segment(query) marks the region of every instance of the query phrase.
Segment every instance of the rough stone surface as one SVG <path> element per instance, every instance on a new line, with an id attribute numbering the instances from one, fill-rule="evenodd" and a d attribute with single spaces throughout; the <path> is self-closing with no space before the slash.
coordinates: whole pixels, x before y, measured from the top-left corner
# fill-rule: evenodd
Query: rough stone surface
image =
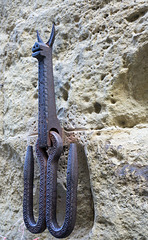
<path id="1" fill-rule="evenodd" d="M 0 15 L 1 19 L 0 36 L 0 141 L 0 238 L 12 240 L 54 239 L 47 230 L 43 234 L 35 235 L 28 232 L 23 223 L 22 209 L 23 191 L 23 167 L 26 149 L 27 145 L 36 141 L 38 110 L 37 61 L 31 57 L 31 49 L 36 39 L 36 30 L 38 29 L 44 41 L 48 40 L 53 22 L 55 22 L 56 32 L 56 37 L 53 49 L 53 58 L 57 113 L 62 126 L 69 139 L 75 139 L 78 144 L 79 164 L 78 209 L 76 226 L 73 232 L 67 239 L 136 240 L 148 240 L 148 165 L 147 161 L 148 157 L 148 71 L 148 2 L 144 0 L 94 0 L 78 1 L 58 0 L 54 1 L 40 0 L 32 0 L 14 1 L 6 0 L 0 2 Z M 58 208 L 57 213 L 59 224 L 63 221 L 64 217 L 66 161 L 63 154 L 59 165 L 58 180 Z M 35 168 L 34 199 L 34 212 L 37 220 L 38 198 L 39 191 L 38 186 L 39 173 L 36 163 Z"/>

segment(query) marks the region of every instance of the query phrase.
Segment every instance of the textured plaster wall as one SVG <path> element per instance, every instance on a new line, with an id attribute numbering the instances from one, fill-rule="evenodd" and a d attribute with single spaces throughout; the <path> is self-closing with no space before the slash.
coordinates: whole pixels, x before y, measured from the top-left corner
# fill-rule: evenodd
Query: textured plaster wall
<path id="1" fill-rule="evenodd" d="M 37 138 L 38 101 L 37 72 L 37 61 L 31 57 L 31 49 L 36 39 L 36 30 L 38 29 L 44 41 L 48 41 L 53 21 L 55 22 L 56 32 L 56 37 L 53 49 L 54 74 L 57 110 L 58 117 L 67 137 L 76 140 L 78 144 L 79 165 L 78 208 L 76 227 L 68 239 L 135 240 L 148 240 L 148 234 L 148 129 L 148 0 L 83 0 L 58 0 L 54 1 L 40 0 L 27 0 L 17 1 L 0 0 L 0 9 L 1 22 L 0 31 L 0 176 L 0 239 L 31 240 L 36 238 L 40 240 L 54 239 L 47 230 L 43 234 L 35 235 L 28 232 L 24 226 L 22 212 L 23 188 L 23 167 L 26 149 L 29 143 L 34 144 Z M 66 151 L 60 160 L 58 176 L 58 219 L 60 224 L 64 218 L 65 189 Z M 38 199 L 39 191 L 38 187 L 39 171 L 36 163 L 35 168 L 34 197 L 35 215 L 37 220 Z"/>

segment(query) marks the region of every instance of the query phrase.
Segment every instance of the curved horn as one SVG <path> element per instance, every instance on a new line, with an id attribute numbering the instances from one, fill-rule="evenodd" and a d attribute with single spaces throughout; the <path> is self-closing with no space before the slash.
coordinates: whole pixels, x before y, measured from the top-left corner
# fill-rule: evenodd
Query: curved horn
<path id="1" fill-rule="evenodd" d="M 37 38 L 38 42 L 44 43 L 43 42 L 40 36 L 39 37 L 39 33 L 37 29 Z"/>
<path id="2" fill-rule="evenodd" d="M 54 42 L 55 36 L 55 28 L 53 23 L 51 34 L 49 39 L 47 43 L 46 43 L 49 47 L 53 47 L 52 46 Z"/>

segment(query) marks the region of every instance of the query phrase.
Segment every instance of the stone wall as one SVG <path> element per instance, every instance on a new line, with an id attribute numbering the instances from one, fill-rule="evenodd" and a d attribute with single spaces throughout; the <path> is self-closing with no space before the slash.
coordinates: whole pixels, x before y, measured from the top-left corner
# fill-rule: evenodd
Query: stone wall
<path id="1" fill-rule="evenodd" d="M 148 239 L 148 156 L 147 148 L 148 144 L 148 23 L 148 2 L 144 0 L 77 0 L 58 0 L 54 1 L 40 0 L 1 0 L 0 5 L 1 18 L 0 35 L 0 118 L 0 229 L 1 239 L 32 240 L 36 238 L 40 240 L 54 239 L 47 230 L 43 234 L 35 235 L 28 232 L 24 226 L 22 212 L 23 190 L 23 167 L 27 145 L 30 143 L 34 144 L 37 138 L 38 100 L 37 71 L 37 61 L 31 57 L 31 49 L 36 39 L 36 30 L 38 29 L 44 41 L 48 40 L 52 26 L 55 21 L 56 37 L 53 49 L 53 58 L 57 113 L 66 136 L 74 136 L 78 144 L 79 166 L 78 205 L 77 221 L 74 231 L 67 239 L 133 240 L 144 240 Z M 66 165 L 65 154 L 61 158 L 58 175 L 58 219 L 61 224 L 64 217 L 65 190 L 65 173 Z M 35 215 L 37 220 L 39 187 L 39 171 L 36 163 L 35 168 L 34 197 Z"/>

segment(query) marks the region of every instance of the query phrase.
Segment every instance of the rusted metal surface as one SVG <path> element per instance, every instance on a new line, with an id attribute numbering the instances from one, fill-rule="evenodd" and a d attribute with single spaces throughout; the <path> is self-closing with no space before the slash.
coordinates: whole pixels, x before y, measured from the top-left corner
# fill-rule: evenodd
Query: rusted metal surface
<path id="1" fill-rule="evenodd" d="M 25 224 L 28 230 L 33 233 L 39 233 L 43 232 L 46 228 L 46 185 L 47 157 L 46 153 L 43 149 L 39 147 L 39 141 L 37 141 L 36 146 L 36 154 L 38 159 L 40 171 L 40 182 L 39 203 L 39 215 L 37 223 L 36 223 L 34 219 L 33 208 L 33 189 L 34 169 L 34 163 L 33 150 L 32 146 L 28 146 L 27 149 L 24 167 L 24 189 L 23 210 L 23 215 Z"/>
<path id="2" fill-rule="evenodd" d="M 77 153 L 76 144 L 72 143 L 70 147 L 67 166 L 67 182 L 66 203 L 66 210 L 65 219 L 63 225 L 60 227 L 57 222 L 56 215 L 57 193 L 57 173 L 58 161 L 60 156 L 59 153 L 60 153 L 62 149 L 61 144 L 61 139 L 59 135 L 55 132 L 51 132 L 50 134 L 53 145 L 50 150 L 49 155 L 49 157 L 47 163 L 47 189 L 46 210 L 46 221 L 47 227 L 49 231 L 54 237 L 59 238 L 64 238 L 68 236 L 72 231 L 74 227 L 76 218 L 77 195 L 77 190 L 78 170 L 78 166 Z"/>
<path id="3" fill-rule="evenodd" d="M 43 42 L 40 37 L 38 32 L 37 31 L 37 36 L 38 42 L 35 43 L 32 49 L 32 56 L 38 59 L 38 87 L 39 85 L 38 94 L 38 130 L 39 146 L 43 148 L 43 147 L 47 147 L 50 146 L 49 135 L 49 131 L 52 130 L 56 130 L 62 137 L 62 132 L 60 124 L 56 114 L 55 94 L 54 89 L 53 69 L 52 60 L 52 46 L 54 41 L 55 35 L 55 29 L 53 24 L 51 35 L 49 40 L 45 45 Z"/>
<path id="4" fill-rule="evenodd" d="M 61 227 L 58 225 L 56 217 L 57 190 L 57 171 L 58 161 L 63 150 L 62 131 L 59 121 L 56 114 L 56 112 L 53 72 L 52 59 L 52 47 L 55 36 L 54 24 L 49 41 L 45 45 L 37 32 L 37 36 L 38 42 L 35 43 L 32 49 L 32 56 L 38 59 L 39 64 L 38 73 L 39 88 L 38 107 L 39 114 L 38 115 L 38 140 L 36 146 L 36 150 L 37 158 L 39 163 L 40 171 L 39 217 L 37 222 L 35 222 L 33 212 L 33 190 L 34 168 L 33 150 L 31 146 L 28 146 L 25 160 L 24 171 L 24 190 L 23 211 L 24 221 L 28 230 L 33 233 L 42 233 L 46 228 L 46 224 L 50 233 L 57 238 L 63 238 L 68 236 L 72 231 L 74 227 L 76 218 L 77 187 L 78 175 L 77 147 L 75 143 L 71 143 L 68 157 L 67 176 L 66 208 L 65 220 Z"/>

